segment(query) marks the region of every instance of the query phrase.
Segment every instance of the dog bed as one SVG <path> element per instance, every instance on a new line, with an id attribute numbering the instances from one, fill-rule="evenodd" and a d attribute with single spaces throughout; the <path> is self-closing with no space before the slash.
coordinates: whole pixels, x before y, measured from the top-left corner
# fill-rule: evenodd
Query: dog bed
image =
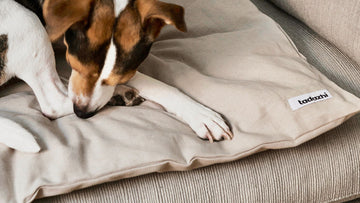
<path id="1" fill-rule="evenodd" d="M 230 123 L 234 136 L 234 140 L 212 143 L 199 139 L 187 125 L 172 115 L 147 103 L 134 107 L 106 107 L 95 116 L 86 120 L 78 119 L 74 114 L 52 121 L 43 116 L 32 91 L 22 82 L 8 85 L 0 91 L 0 116 L 13 120 L 33 134 L 43 150 L 37 154 L 21 153 L 0 144 L 0 202 L 30 202 L 34 199 L 49 196 L 66 193 L 93 185 L 154 172 L 190 170 L 196 168 L 236 160 L 263 150 L 293 147 L 309 140 L 337 126 L 360 111 L 360 100 L 337 86 L 309 64 L 278 25 L 262 13 L 248 0 L 211 1 L 205 0 L 170 0 L 185 7 L 189 33 L 182 34 L 169 26 L 164 29 L 159 39 L 155 42 L 148 58 L 141 66 L 140 71 L 179 89 L 196 100 L 222 114 Z M 59 70 L 64 78 L 68 78 L 69 70 L 63 57 L 59 56 L 58 61 Z"/>

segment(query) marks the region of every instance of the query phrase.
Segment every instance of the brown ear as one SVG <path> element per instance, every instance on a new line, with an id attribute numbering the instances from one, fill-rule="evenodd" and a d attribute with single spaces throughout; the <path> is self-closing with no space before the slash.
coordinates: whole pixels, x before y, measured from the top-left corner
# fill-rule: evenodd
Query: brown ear
<path id="1" fill-rule="evenodd" d="M 43 13 L 46 24 L 46 28 L 50 37 L 51 41 L 55 41 L 57 39 L 62 35 L 74 24 L 81 21 L 85 21 L 88 17 L 91 9 L 93 0 L 45 0 L 43 8 Z"/>
<path id="2" fill-rule="evenodd" d="M 173 25 L 179 30 L 186 33 L 187 29 L 186 24 L 184 18 L 184 8 L 180 6 L 159 1 L 155 0 L 138 0 L 136 1 L 144 28 L 151 38 L 154 39 L 158 36 L 160 32 L 162 27 L 167 24 Z"/>
<path id="3" fill-rule="evenodd" d="M 108 78 L 103 80 L 102 83 L 103 84 L 111 86 L 114 86 L 119 84 L 123 84 L 127 82 L 135 75 L 136 71 L 137 70 L 130 70 L 124 74 L 120 74 L 113 71 Z"/>

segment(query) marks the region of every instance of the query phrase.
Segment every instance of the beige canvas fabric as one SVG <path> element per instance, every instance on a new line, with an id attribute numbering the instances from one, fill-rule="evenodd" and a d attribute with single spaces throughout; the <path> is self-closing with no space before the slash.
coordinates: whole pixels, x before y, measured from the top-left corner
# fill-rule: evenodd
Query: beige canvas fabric
<path id="1" fill-rule="evenodd" d="M 292 15 L 304 22 L 310 27 L 333 43 L 344 52 L 360 64 L 360 57 L 358 53 L 360 52 L 360 2 L 357 0 L 347 0 L 345 1 L 329 0 L 270 0 Z"/>
<path id="2" fill-rule="evenodd" d="M 262 14 L 247 0 L 237 0 L 222 2 L 200 0 L 176 2 L 186 7 L 189 33 L 181 34 L 170 28 L 165 29 L 161 38 L 156 42 L 148 59 L 142 66 L 142 71 L 177 87 L 204 104 L 225 115 L 231 124 L 235 136 L 234 140 L 212 144 L 198 139 L 188 126 L 167 113 L 144 105 L 137 107 L 118 107 L 106 108 L 93 118 L 86 120 L 77 119 L 74 115 L 51 121 L 44 118 L 32 93 L 28 91 L 9 95 L 0 99 L 0 115 L 15 120 L 32 132 L 43 149 L 39 154 L 24 154 L 0 146 L 0 178 L 0 201 L 9 202 L 28 202 L 35 198 L 65 193 L 78 189 L 105 182 L 157 171 L 187 170 L 216 163 L 220 163 L 238 159 L 269 148 L 284 148 L 298 145 L 338 125 L 360 110 L 359 99 L 339 88 L 306 62 L 279 27 L 271 20 Z M 327 88 L 334 98 L 312 104 L 295 111 L 290 108 L 287 100 L 292 97 Z"/>
<path id="3" fill-rule="evenodd" d="M 314 202 L 344 202 L 360 197 L 360 114 L 340 126 L 316 138 L 297 147 L 280 150 L 272 150 L 257 154 L 229 163 L 216 165 L 186 172 L 178 172 L 156 173 L 104 184 L 62 195 L 38 200 L 36 203 L 63 203 L 86 202 L 107 203 L 130 202 L 299 202 L 303 203 Z M 251 0 L 260 10 L 280 24 L 297 46 L 300 52 L 307 58 L 309 62 L 342 87 L 360 97 L 360 67 L 327 41 L 299 21 L 291 17 L 268 1 L 260 0 Z"/>

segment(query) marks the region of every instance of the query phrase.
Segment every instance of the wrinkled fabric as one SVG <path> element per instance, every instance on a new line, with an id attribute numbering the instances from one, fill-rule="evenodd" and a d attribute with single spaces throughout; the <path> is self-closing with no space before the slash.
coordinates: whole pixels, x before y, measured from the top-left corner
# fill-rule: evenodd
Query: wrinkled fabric
<path id="1" fill-rule="evenodd" d="M 28 202 L 36 198 L 66 193 L 78 189 L 109 181 L 155 172 L 188 170 L 213 164 L 235 160 L 263 150 L 293 147 L 311 139 L 339 125 L 360 110 L 360 100 L 337 86 L 308 63 L 281 29 L 272 20 L 261 13 L 247 0 L 232 0 L 224 2 L 203 0 L 196 1 L 171 1 L 185 7 L 189 32 L 184 34 L 169 26 L 164 29 L 146 61 L 142 65 L 140 70 L 145 73 L 176 87 L 196 100 L 224 115 L 230 123 L 235 137 L 232 141 L 224 141 L 211 144 L 198 138 L 187 125 L 172 115 L 146 104 L 135 107 L 107 107 L 91 118 L 86 120 L 79 119 L 72 115 L 51 121 L 42 116 L 37 102 L 32 92 L 25 86 L 18 83 L 10 86 L 1 91 L 0 106 L 0 115 L 15 121 L 25 128 L 35 136 L 42 149 L 39 154 L 28 154 L 11 150 L 4 146 L 0 147 L 0 202 Z M 331 99 L 314 103 L 293 112 L 287 99 L 324 89 L 328 90 L 332 95 Z M 59 58 L 59 65 L 64 67 L 64 58 Z M 68 74 L 68 69 L 60 71 Z"/>

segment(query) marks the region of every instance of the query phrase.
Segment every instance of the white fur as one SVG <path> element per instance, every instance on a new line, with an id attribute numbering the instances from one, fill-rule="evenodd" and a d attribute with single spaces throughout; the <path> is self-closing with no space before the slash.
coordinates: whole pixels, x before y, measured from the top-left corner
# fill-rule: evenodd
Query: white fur
<path id="1" fill-rule="evenodd" d="M 84 94 L 77 95 L 74 93 L 72 84 L 73 83 L 69 82 L 68 89 L 68 94 L 71 99 L 73 103 L 79 106 L 87 106 L 90 102 L 91 97 L 83 95 Z M 74 72 L 73 70 L 70 77 L 70 82 L 72 79 L 72 77 Z"/>
<path id="2" fill-rule="evenodd" d="M 115 86 L 102 85 L 103 80 L 108 78 L 115 65 L 116 57 L 116 48 L 114 44 L 112 39 L 110 46 L 107 53 L 103 69 L 99 78 L 96 83 L 93 91 L 91 97 L 87 97 L 83 95 L 76 95 L 73 90 L 71 83 L 71 76 L 70 79 L 70 83 L 68 88 L 69 96 L 76 105 L 80 107 L 86 107 L 86 111 L 89 112 L 97 111 L 98 110 L 107 104 L 107 103 L 112 97 L 115 90 Z M 114 12 L 117 17 L 125 8 L 128 3 L 128 0 L 114 0 Z"/>
<path id="3" fill-rule="evenodd" d="M 173 113 L 185 121 L 196 133 L 200 137 L 204 139 L 209 139 L 212 143 L 213 139 L 218 140 L 223 138 L 228 139 L 232 139 L 232 134 L 222 117 L 217 113 L 195 101 L 178 90 L 159 81 L 138 72 L 127 84 L 139 90 L 139 94 L 144 98 L 155 101 L 161 105 L 169 112 Z M 117 17 L 126 6 L 129 0 L 114 0 L 115 6 L 115 13 Z M 171 24 L 167 20 L 165 24 Z"/>
<path id="4" fill-rule="evenodd" d="M 176 115 L 187 123 L 196 133 L 200 137 L 211 141 L 215 140 L 219 140 L 223 138 L 228 139 L 232 138 L 231 132 L 220 115 L 206 107 L 193 100 L 175 88 L 156 80 L 138 72 L 127 84 L 139 90 L 139 94 L 145 98 L 156 102 L 163 106 L 168 111 Z M 82 98 L 89 102 L 87 111 L 90 112 L 99 109 L 109 101 L 114 91 L 114 87 L 102 85 L 102 81 L 107 78 L 114 67 L 116 56 L 116 48 L 112 42 L 107 54 L 105 64 L 100 77 L 97 82 L 92 95 L 91 98 Z M 124 8 L 125 8 L 128 2 L 127 0 L 114 0 L 115 8 L 115 13 L 117 17 Z M 69 92 L 71 92 L 71 86 L 70 87 Z"/>
<path id="5" fill-rule="evenodd" d="M 115 16 L 119 16 L 119 14 L 120 14 L 122 10 L 124 10 L 128 3 L 128 0 L 114 0 L 115 14 Z"/>
<path id="6" fill-rule="evenodd" d="M 93 94 L 88 107 L 88 111 L 91 112 L 99 109 L 103 107 L 110 100 L 113 95 L 115 88 L 115 86 L 111 86 L 105 85 L 102 84 L 103 80 L 108 78 L 110 75 L 115 66 L 116 58 L 116 48 L 112 40 L 111 39 L 111 43 L 107 53 L 103 69 L 99 78 L 97 81 L 94 89 Z"/>
<path id="7" fill-rule="evenodd" d="M 55 67 L 55 59 L 50 40 L 45 29 L 36 15 L 22 6 L 12 0 L 0 0 L 0 34 L 7 34 L 8 39 L 7 61 L 5 70 L 6 80 L 15 76 L 23 80 L 32 88 L 39 103 L 42 112 L 49 117 L 56 118 L 72 113 L 72 102 L 67 96 L 66 89 L 60 80 Z M 9 125 L 7 136 L 13 136 L 11 139 L 24 138 L 25 132 L 15 128 L 12 132 Z M 34 143 L 28 142 L 29 146 L 33 146 Z M 19 127 L 15 125 L 10 125 L 14 127 Z"/>
<path id="8" fill-rule="evenodd" d="M 71 106 L 71 100 L 68 99 L 66 89 L 60 80 L 56 70 L 55 59 L 50 40 L 45 29 L 35 14 L 15 2 L 11 0 L 1 0 L 0 11 L 1 15 L 0 22 L 0 33 L 8 34 L 8 41 L 9 47 L 7 54 L 6 75 L 9 77 L 16 76 L 25 81 L 33 90 L 39 102 L 42 112 L 48 116 L 54 118 L 60 117 L 72 113 Z"/>
<path id="9" fill-rule="evenodd" d="M 220 140 L 223 138 L 228 139 L 232 139 L 232 134 L 229 128 L 226 124 L 221 116 L 217 113 L 195 101 L 181 92 L 177 89 L 143 74 L 137 71 L 135 75 L 127 84 L 137 89 L 142 97 L 156 102 L 163 106 L 167 111 L 176 115 L 188 124 L 200 138 L 208 139 L 212 142 L 214 140 Z"/>
<path id="10" fill-rule="evenodd" d="M 107 104 L 113 95 L 116 86 L 109 86 L 103 84 L 103 80 L 108 78 L 115 66 L 116 58 L 116 48 L 112 40 L 105 59 L 104 66 L 100 75 L 93 89 L 91 97 L 86 96 L 82 95 L 76 95 L 73 90 L 71 82 L 70 81 L 68 89 L 69 93 L 69 97 L 73 100 L 74 104 L 80 107 L 86 107 L 86 112 L 93 112 L 98 110 Z M 69 80 L 72 81 L 71 77 L 74 75 L 74 71 L 73 71 Z"/>

